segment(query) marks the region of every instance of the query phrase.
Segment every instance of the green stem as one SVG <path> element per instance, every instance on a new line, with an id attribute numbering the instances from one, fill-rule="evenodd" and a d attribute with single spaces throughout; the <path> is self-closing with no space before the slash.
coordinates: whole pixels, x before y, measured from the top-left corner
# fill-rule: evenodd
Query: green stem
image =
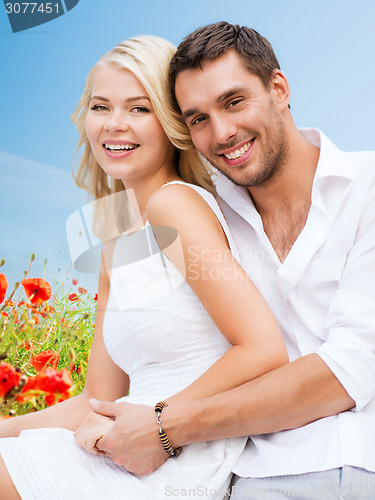
<path id="1" fill-rule="evenodd" d="M 4 310 L 7 306 L 13 297 L 15 293 L 19 287 L 22 282 L 22 281 L 20 282 L 16 282 L 15 286 L 11 294 L 0 309 L 0 312 Z M 32 263 L 34 259 L 31 259 L 27 271 L 24 272 L 24 279 L 26 278 L 31 268 Z"/>

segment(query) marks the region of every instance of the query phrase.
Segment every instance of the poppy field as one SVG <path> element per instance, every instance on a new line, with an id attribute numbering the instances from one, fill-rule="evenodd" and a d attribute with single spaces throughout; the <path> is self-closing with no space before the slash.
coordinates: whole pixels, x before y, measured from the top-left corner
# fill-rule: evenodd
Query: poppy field
<path id="1" fill-rule="evenodd" d="M 23 279 L 10 288 L 5 273 L 0 273 L 0 419 L 26 414 L 55 404 L 79 393 L 83 388 L 87 367 L 89 353 L 94 332 L 97 295 L 89 294 L 74 278 L 68 293 L 61 292 L 54 294 L 49 283 L 44 278 L 28 278 L 35 255 L 31 254 L 29 268 L 24 273 Z M 6 261 L 0 260 L 0 268 Z"/>

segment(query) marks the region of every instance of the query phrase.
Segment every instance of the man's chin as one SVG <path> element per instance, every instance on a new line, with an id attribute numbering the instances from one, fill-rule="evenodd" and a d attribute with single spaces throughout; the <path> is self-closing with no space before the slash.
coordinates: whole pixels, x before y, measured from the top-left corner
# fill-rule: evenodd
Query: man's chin
<path id="1" fill-rule="evenodd" d="M 214 166 L 218 171 L 233 183 L 238 186 L 244 187 L 248 187 L 247 183 L 245 179 L 241 178 L 243 176 L 237 175 L 236 176 L 234 172 L 227 172 L 229 171 L 223 169 L 216 166 Z"/>

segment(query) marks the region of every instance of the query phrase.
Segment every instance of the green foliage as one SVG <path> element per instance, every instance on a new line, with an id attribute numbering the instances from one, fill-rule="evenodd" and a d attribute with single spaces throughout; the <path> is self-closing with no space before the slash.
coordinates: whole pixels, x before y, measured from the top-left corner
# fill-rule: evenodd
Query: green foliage
<path id="1" fill-rule="evenodd" d="M 65 397 L 71 397 L 80 393 L 84 384 L 87 369 L 88 359 L 94 332 L 96 311 L 96 298 L 82 288 L 75 288 L 75 293 L 67 293 L 61 292 L 57 295 L 52 295 L 50 299 L 42 303 L 36 304 L 27 299 L 19 286 L 16 294 L 11 293 L 1 306 L 0 311 L 0 364 L 5 361 L 23 375 L 20 385 L 16 386 L 9 392 L 1 397 L 1 379 L 0 383 L 0 416 L 19 415 L 42 409 L 51 404 L 43 391 L 34 391 L 27 401 L 16 401 L 26 380 L 36 376 L 38 372 L 33 366 L 33 360 L 35 356 L 48 350 L 56 351 L 59 355 L 59 360 L 56 369 L 56 373 L 67 370 L 73 382 Z"/>

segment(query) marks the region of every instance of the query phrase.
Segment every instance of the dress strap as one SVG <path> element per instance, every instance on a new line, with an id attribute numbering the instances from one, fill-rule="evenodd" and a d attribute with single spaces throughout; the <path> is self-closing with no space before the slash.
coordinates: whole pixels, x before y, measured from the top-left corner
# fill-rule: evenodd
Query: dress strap
<path id="1" fill-rule="evenodd" d="M 216 216 L 220 223 L 222 227 L 228 241 L 231 252 L 235 259 L 239 262 L 239 253 L 227 223 L 218 203 L 215 197 L 209 192 L 205 189 L 200 186 L 190 183 L 184 181 L 174 180 L 176 181 L 171 181 L 163 185 L 162 187 L 169 185 L 178 184 L 182 185 L 187 186 L 195 190 L 204 200 L 209 206 Z"/>

